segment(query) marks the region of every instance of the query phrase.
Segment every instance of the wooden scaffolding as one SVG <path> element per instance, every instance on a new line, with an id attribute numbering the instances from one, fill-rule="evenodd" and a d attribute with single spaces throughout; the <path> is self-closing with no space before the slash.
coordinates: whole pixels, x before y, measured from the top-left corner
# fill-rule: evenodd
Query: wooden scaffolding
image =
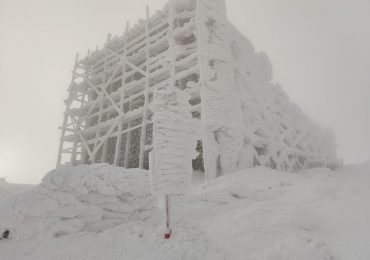
<path id="1" fill-rule="evenodd" d="M 200 89 L 198 85 L 199 75 L 197 56 L 197 42 L 194 34 L 196 6 L 194 1 L 190 1 L 188 6 L 173 8 L 173 0 L 162 10 L 151 16 L 147 6 L 146 11 L 146 19 L 141 21 L 132 28 L 127 24 L 123 36 L 112 38 L 109 34 L 104 48 L 89 52 L 85 58 L 81 59 L 76 56 L 71 82 L 68 92 L 68 97 L 65 101 L 66 107 L 61 133 L 60 144 L 57 162 L 57 166 L 67 162 L 73 165 L 97 163 L 103 162 L 122 167 L 131 168 L 148 168 L 149 163 L 148 155 L 152 148 L 152 115 L 149 106 L 153 98 L 154 91 L 170 84 L 179 88 L 188 90 L 191 95 L 192 112 L 194 117 L 200 118 Z"/>

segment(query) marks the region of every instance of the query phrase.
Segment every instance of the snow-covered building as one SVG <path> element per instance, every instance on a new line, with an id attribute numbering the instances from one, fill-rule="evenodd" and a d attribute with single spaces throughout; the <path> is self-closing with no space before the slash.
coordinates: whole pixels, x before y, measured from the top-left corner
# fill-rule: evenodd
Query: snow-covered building
<path id="1" fill-rule="evenodd" d="M 171 0 L 163 9 L 150 16 L 148 7 L 146 17 L 131 28 L 127 25 L 125 33 L 117 38 L 109 36 L 103 48 L 88 52 L 87 56 L 80 59 L 77 55 L 67 99 L 63 124 L 61 128 L 61 140 L 57 165 L 68 162 L 75 165 L 104 162 L 125 168 L 149 168 L 149 153 L 153 148 L 153 113 L 150 108 L 154 92 L 168 86 L 174 86 L 190 95 L 190 113 L 199 120 L 200 137 L 196 149 L 200 154 L 193 162 L 193 169 L 205 171 L 209 178 L 241 168 L 252 167 L 261 165 L 281 170 L 292 171 L 335 162 L 336 156 L 334 134 L 329 130 L 324 129 L 304 114 L 298 106 L 293 103 L 279 85 L 272 82 L 272 67 L 266 54 L 256 52 L 250 41 L 227 21 L 225 0 Z"/>

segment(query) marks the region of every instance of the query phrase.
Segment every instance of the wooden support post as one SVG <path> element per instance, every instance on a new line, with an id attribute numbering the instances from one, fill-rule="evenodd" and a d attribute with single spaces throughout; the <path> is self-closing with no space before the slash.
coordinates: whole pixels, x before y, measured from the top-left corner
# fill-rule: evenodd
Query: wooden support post
<path id="1" fill-rule="evenodd" d="M 92 150 L 91 152 L 87 142 L 85 140 L 78 127 L 77 128 L 77 124 L 76 120 L 77 121 L 74 116 L 71 116 L 71 120 L 74 127 L 81 140 L 81 141 L 85 148 L 88 153 L 88 154 L 90 158 L 94 157 L 92 155 Z"/>
<path id="2" fill-rule="evenodd" d="M 176 44 L 174 38 L 174 26 L 175 16 L 174 12 L 175 8 L 175 2 L 174 0 L 170 0 L 169 11 L 169 30 L 168 34 L 169 50 L 169 63 L 168 65 L 171 77 L 171 86 L 175 87 L 176 83 L 176 67 L 175 69 L 176 63 L 176 59 L 174 49 Z"/>
<path id="3" fill-rule="evenodd" d="M 126 29 L 124 35 L 124 49 L 122 63 L 122 79 L 120 95 L 120 107 L 119 105 L 120 110 L 124 113 L 124 104 L 125 94 L 126 82 L 125 84 L 126 78 L 126 66 L 127 52 L 128 36 L 129 24 L 127 21 L 126 25 Z M 121 147 L 122 135 L 122 120 L 120 117 L 120 123 L 119 121 L 116 143 L 115 151 L 114 164 L 115 166 L 119 166 L 119 161 L 121 150 L 124 147 Z"/>
<path id="4" fill-rule="evenodd" d="M 82 143 L 82 141 L 80 142 L 77 132 L 77 129 L 80 129 L 82 121 L 78 122 L 80 123 L 77 123 L 76 127 L 74 130 L 74 141 L 72 150 L 71 161 L 72 165 L 75 166 L 77 165 L 77 156 L 78 144 L 81 143 Z M 86 93 L 87 95 L 86 91 L 82 93 L 81 99 L 77 99 L 77 97 L 75 97 L 75 101 L 79 101 L 80 103 L 79 109 L 82 109 L 84 105 L 85 101 Z M 88 78 L 89 70 L 89 65 L 86 65 L 84 75 L 87 79 Z M 83 144 L 81 147 L 81 157 L 80 159 L 82 162 L 84 153 L 83 150 Z M 87 56 L 88 59 L 90 52 L 90 50 L 89 49 Z"/>
<path id="5" fill-rule="evenodd" d="M 98 124 L 99 126 L 102 122 L 103 113 L 104 105 L 104 92 L 102 91 L 100 91 L 97 98 L 99 99 L 99 107 Z M 94 143 L 93 158 L 91 158 L 92 163 L 95 163 L 97 159 L 96 156 L 97 153 L 101 146 L 101 145 L 98 144 L 98 141 L 101 135 L 101 130 L 98 128 L 96 132 L 96 140 L 98 140 Z M 104 61 L 103 80 L 103 85 L 106 83 L 107 79 L 106 72 L 107 74 L 107 51 L 105 51 L 104 54 Z M 108 43 L 111 37 L 111 36 L 109 33 L 107 37 L 107 41 L 106 45 Z M 104 159 L 104 154 L 102 154 L 101 160 L 103 163 Z"/>
<path id="6" fill-rule="evenodd" d="M 69 96 L 67 100 L 67 107 L 65 113 L 64 111 L 64 116 L 62 129 L 61 133 L 59 149 L 58 154 L 57 162 L 56 167 L 58 167 L 61 165 L 63 149 L 64 139 L 65 134 L 67 126 L 66 128 L 66 126 L 68 122 L 69 113 L 70 109 L 70 102 L 72 98 L 73 94 L 73 93 L 72 89 L 75 77 L 75 73 L 76 73 L 79 55 L 78 52 L 75 57 L 74 67 L 73 69 L 71 81 L 69 91 Z"/>
<path id="7" fill-rule="evenodd" d="M 142 122 L 142 126 L 140 142 L 139 168 L 143 169 L 144 167 L 145 148 L 146 134 L 147 119 L 148 109 L 149 97 L 150 77 L 149 68 L 150 62 L 149 64 L 150 58 L 150 48 L 149 27 L 149 8 L 147 5 L 146 10 L 145 30 L 146 44 L 146 78 L 145 83 L 144 98 L 143 115 Z"/>
<path id="8" fill-rule="evenodd" d="M 78 137 L 76 132 L 74 132 L 74 138 L 71 157 L 71 162 L 73 166 L 76 166 L 76 161 L 77 151 Z"/>
<path id="9" fill-rule="evenodd" d="M 129 156 L 131 145 L 131 135 L 133 130 L 129 131 L 127 131 L 126 145 L 125 148 L 125 154 L 124 167 L 127 168 L 128 168 L 129 160 Z M 128 129 L 132 128 L 131 127 L 131 122 L 129 122 L 128 125 Z M 131 111 L 131 100 L 129 103 L 130 109 Z"/>
<path id="10" fill-rule="evenodd" d="M 85 162 L 85 158 L 87 151 L 81 139 L 81 145 L 82 143 L 81 150 L 81 154 L 80 161 L 81 159 L 81 164 L 84 164 Z M 82 97 L 82 99 L 80 109 L 82 109 L 87 101 L 86 102 L 86 98 L 88 101 L 88 96 L 86 91 L 84 91 Z M 87 78 L 89 78 L 91 70 L 91 68 L 90 63 L 86 65 L 85 76 Z M 91 51 L 90 52 L 90 48 L 87 53 L 87 60 L 89 60 Z M 85 123 L 86 126 L 87 122 L 87 120 Z"/>

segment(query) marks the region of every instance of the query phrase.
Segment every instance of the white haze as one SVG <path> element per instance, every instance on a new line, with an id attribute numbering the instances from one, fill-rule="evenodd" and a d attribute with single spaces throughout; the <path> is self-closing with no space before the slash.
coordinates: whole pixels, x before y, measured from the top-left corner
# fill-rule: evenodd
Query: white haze
<path id="1" fill-rule="evenodd" d="M 46 172 L 55 166 L 60 134 L 58 128 L 61 124 L 64 107 L 63 101 L 66 97 L 75 53 L 87 54 L 87 50 L 104 44 L 108 32 L 118 36 L 122 34 L 126 20 L 132 23 L 145 16 L 145 5 L 149 4 L 152 12 L 163 7 L 167 0 L 138 0 L 134 1 L 122 0 L 0 0 L 0 176 L 7 177 L 9 181 L 23 183 L 37 183 Z M 304 112 L 325 126 L 332 128 L 336 134 L 338 146 L 338 156 L 348 163 L 367 160 L 370 158 L 370 26 L 370 0 L 227 0 L 229 20 L 252 41 L 257 50 L 264 51 L 269 55 L 274 69 L 274 80 L 280 83 L 294 102 L 300 106 Z"/>

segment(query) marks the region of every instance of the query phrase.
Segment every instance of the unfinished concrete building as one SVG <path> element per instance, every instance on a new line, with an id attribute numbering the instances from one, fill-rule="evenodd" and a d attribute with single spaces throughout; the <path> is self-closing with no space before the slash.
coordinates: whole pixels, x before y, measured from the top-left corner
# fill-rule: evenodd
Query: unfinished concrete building
<path id="1" fill-rule="evenodd" d="M 227 20 L 225 0 L 171 0 L 163 9 L 150 16 L 148 7 L 146 17 L 131 28 L 127 25 L 125 35 L 117 37 L 109 37 L 104 47 L 91 52 L 81 59 L 77 56 L 67 97 L 57 165 L 69 162 L 75 165 L 105 162 L 117 166 L 131 168 L 149 168 L 148 155 L 153 148 L 152 113 L 149 108 L 153 98 L 153 92 L 168 86 L 174 86 L 190 95 L 190 112 L 194 118 L 200 119 L 199 127 L 202 134 L 196 149 L 200 155 L 193 162 L 194 169 L 205 171 L 209 178 L 241 168 L 261 165 L 281 170 L 294 171 L 319 165 L 326 165 L 336 162 L 334 135 L 330 131 L 323 129 L 302 113 L 298 106 L 292 103 L 278 84 L 272 83 L 272 69 L 267 56 L 263 53 L 256 53 L 251 43 L 234 27 Z"/>

